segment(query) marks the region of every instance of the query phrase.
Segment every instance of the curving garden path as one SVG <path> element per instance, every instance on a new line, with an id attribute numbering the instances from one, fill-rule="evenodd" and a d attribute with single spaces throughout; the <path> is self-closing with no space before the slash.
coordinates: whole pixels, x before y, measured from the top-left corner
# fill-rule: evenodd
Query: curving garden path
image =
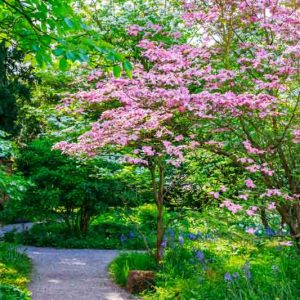
<path id="1" fill-rule="evenodd" d="M 122 300 L 137 299 L 111 282 L 107 270 L 108 264 L 118 255 L 119 251 L 115 250 L 93 250 L 85 249 L 81 250 L 32 247 L 21 247 L 19 251 L 24 251 L 31 259 L 33 263 L 33 273 L 32 280 L 29 287 L 32 293 L 32 300 Z M 0 227 L 0 237 L 6 233 L 12 231 L 22 232 L 31 228 L 34 223 L 24 223 L 22 224 L 13 224 Z"/>
<path id="2" fill-rule="evenodd" d="M 118 251 L 114 250 L 80 250 L 28 247 L 23 249 L 33 261 L 34 269 L 33 277 L 29 287 L 32 293 L 32 300 L 120 300 L 135 299 L 125 291 L 113 284 L 108 277 L 107 268 L 108 264 L 118 255 Z"/>

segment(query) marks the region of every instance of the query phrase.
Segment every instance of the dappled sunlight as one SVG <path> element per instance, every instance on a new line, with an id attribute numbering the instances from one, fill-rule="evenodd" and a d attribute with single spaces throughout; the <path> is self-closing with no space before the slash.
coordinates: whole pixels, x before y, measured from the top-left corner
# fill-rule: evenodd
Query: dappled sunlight
<path id="1" fill-rule="evenodd" d="M 86 262 L 84 262 L 78 259 L 74 258 L 70 259 L 64 259 L 59 262 L 61 264 L 72 265 L 81 266 L 85 266 L 86 264 Z"/>
<path id="2" fill-rule="evenodd" d="M 58 284 L 62 282 L 61 280 L 55 279 L 49 279 L 48 282 L 51 283 Z"/>

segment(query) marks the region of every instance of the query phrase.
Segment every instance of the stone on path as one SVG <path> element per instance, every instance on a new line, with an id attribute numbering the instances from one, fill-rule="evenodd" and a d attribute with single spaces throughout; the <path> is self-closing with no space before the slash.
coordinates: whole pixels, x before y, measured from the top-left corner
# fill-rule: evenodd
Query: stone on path
<path id="1" fill-rule="evenodd" d="M 32 292 L 32 300 L 119 300 L 136 299 L 124 290 L 113 284 L 108 277 L 107 268 L 109 263 L 117 256 L 119 252 L 115 250 L 80 250 L 27 247 L 24 250 L 32 260 L 34 265 L 33 277 L 29 288 Z"/>

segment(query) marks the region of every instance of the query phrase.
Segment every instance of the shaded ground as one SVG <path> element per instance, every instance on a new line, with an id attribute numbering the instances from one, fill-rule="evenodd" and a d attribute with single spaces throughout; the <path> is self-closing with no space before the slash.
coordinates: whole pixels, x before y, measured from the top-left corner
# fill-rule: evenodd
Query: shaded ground
<path id="1" fill-rule="evenodd" d="M 129 294 L 112 283 L 108 277 L 107 268 L 108 264 L 118 255 L 118 251 L 112 250 L 77 250 L 29 247 L 25 247 L 25 251 L 32 260 L 34 265 L 34 274 L 29 288 L 32 292 L 32 300 L 121 300 L 134 299 Z"/>

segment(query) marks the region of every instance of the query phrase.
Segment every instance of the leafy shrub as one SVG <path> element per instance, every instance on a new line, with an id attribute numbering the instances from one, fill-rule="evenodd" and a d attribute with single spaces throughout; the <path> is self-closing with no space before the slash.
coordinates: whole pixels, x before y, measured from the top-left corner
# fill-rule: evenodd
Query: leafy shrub
<path id="1" fill-rule="evenodd" d="M 39 220 L 63 220 L 68 228 L 73 231 L 79 231 L 84 234 L 88 231 L 88 227 L 93 216 L 97 215 L 104 211 L 109 205 L 113 205 L 119 202 L 114 192 L 117 183 L 112 174 L 121 168 L 118 164 L 101 160 L 94 159 L 93 161 L 83 162 L 64 155 L 59 151 L 52 150 L 53 141 L 45 138 L 41 138 L 31 142 L 30 144 L 21 150 L 17 162 L 18 167 L 28 179 L 32 181 L 33 185 L 29 187 L 23 200 L 18 202 L 18 206 L 26 216 Z M 97 175 L 101 169 L 101 178 Z M 12 202 L 11 207 L 16 203 Z"/>
<path id="2" fill-rule="evenodd" d="M 145 245 L 143 239 L 139 234 L 132 230 L 132 227 L 120 226 L 108 222 L 104 222 L 103 229 L 100 222 L 95 225 L 91 225 L 87 234 L 83 235 L 71 231 L 62 223 L 35 224 L 29 231 L 21 233 L 12 232 L 8 233 L 4 236 L 5 241 L 13 243 L 43 247 L 69 248 L 78 249 L 92 248 L 95 249 L 145 249 Z M 152 245 L 154 245 L 155 240 L 155 236 L 151 236 Z"/>

